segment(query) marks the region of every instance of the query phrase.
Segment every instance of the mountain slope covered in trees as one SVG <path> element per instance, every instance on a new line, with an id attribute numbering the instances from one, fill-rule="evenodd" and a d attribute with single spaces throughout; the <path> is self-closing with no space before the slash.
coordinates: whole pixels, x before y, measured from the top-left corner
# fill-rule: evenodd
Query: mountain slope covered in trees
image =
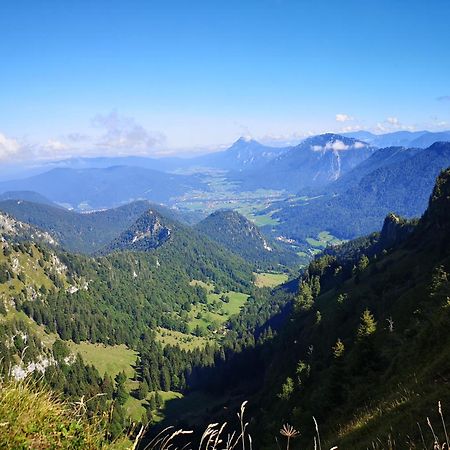
<path id="1" fill-rule="evenodd" d="M 357 167 L 338 183 L 326 187 L 322 195 L 312 198 L 300 198 L 272 205 L 273 216 L 281 221 L 276 229 L 277 233 L 296 239 L 301 240 L 325 230 L 340 238 L 354 238 L 374 231 L 380 227 L 385 216 L 392 211 L 409 218 L 419 216 L 426 208 L 429 193 L 439 172 L 450 164 L 450 143 L 435 143 L 430 147 L 419 152 L 413 151 L 380 150 L 389 161 L 391 153 L 397 153 L 392 164 L 381 164 L 376 161 L 366 175 L 364 164 L 369 163 L 370 158 L 363 163 L 363 176 L 359 175 Z M 404 157 L 405 151 L 410 157 Z M 372 156 L 377 157 L 378 152 Z"/>
<path id="2" fill-rule="evenodd" d="M 220 210 L 213 213 L 196 225 L 196 229 L 210 237 L 210 238 L 229 250 L 261 268 L 267 267 L 276 269 L 278 265 L 295 265 L 298 260 L 297 255 L 282 248 L 270 238 L 263 235 L 259 228 L 243 216 L 236 211 L 226 210 Z"/>
<path id="3" fill-rule="evenodd" d="M 449 310 L 450 292 L 450 250 L 448 238 L 450 231 L 450 168 L 438 178 L 425 213 L 417 225 L 393 216 L 387 219 L 381 233 L 331 249 L 323 256 L 313 261 L 299 279 L 299 287 L 289 319 L 273 340 L 255 348 L 264 368 L 261 372 L 263 387 L 252 400 L 256 403 L 254 428 L 257 432 L 258 448 L 273 448 L 273 438 L 282 423 L 289 423 L 302 432 L 295 442 L 301 449 L 311 445 L 316 432 L 312 416 L 318 421 L 323 444 L 327 449 L 336 444 L 340 448 L 420 448 L 423 439 L 429 449 L 434 440 L 426 421 L 429 416 L 437 434 L 444 438 L 437 406 L 439 400 L 447 412 L 450 399 L 446 381 L 450 370 Z M 254 371 L 254 362 L 247 370 Z"/>

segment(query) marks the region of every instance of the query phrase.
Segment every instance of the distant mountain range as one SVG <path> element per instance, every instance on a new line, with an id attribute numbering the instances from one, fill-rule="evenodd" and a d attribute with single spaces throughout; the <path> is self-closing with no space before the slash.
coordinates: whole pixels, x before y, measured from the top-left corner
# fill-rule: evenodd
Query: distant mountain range
<path id="1" fill-rule="evenodd" d="M 151 200 L 153 209 L 176 221 L 185 220 L 172 209 L 163 209 L 157 203 L 170 204 L 198 191 L 213 193 L 206 173 L 183 174 L 170 172 L 177 169 L 210 168 L 227 172 L 224 176 L 237 194 L 262 188 L 284 191 L 294 198 L 272 204 L 267 212 L 279 225 L 265 227 L 273 235 L 302 240 L 325 230 L 340 238 L 352 238 L 379 228 L 385 215 L 392 210 L 411 218 L 423 212 L 432 185 L 440 170 L 450 165 L 449 147 L 450 132 L 406 131 L 377 135 L 364 131 L 341 135 L 329 133 L 308 138 L 296 146 L 280 148 L 266 146 L 251 139 L 241 138 L 226 150 L 189 159 L 175 158 L 154 159 L 141 157 L 93 158 L 77 158 L 47 164 L 53 169 L 29 177 L 0 182 L 0 209 L 49 233 L 68 250 L 93 253 L 101 249 L 134 223 L 148 208 Z M 241 220 L 222 213 L 217 216 L 212 216 L 203 224 L 211 237 L 216 240 L 237 239 L 232 224 Z M 254 242 L 255 247 L 248 255 L 244 239 L 238 246 L 237 254 L 251 260 L 250 253 L 257 252 L 259 258 L 266 253 Z M 80 216 L 61 207 L 81 211 L 88 211 L 117 208 L 108 212 Z M 223 220 L 226 233 L 222 236 L 217 235 L 217 219 Z"/>
<path id="2" fill-rule="evenodd" d="M 217 152 L 190 159 L 185 161 L 188 164 L 196 166 L 203 166 L 232 171 L 255 170 L 264 167 L 265 164 L 288 151 L 290 147 L 272 147 L 264 145 L 252 139 L 241 137 L 230 147 L 224 151 Z"/>
<path id="3" fill-rule="evenodd" d="M 336 180 L 373 154 L 377 149 L 360 140 L 329 133 L 309 138 L 298 145 L 288 150 L 262 167 L 258 170 L 248 170 L 237 176 L 235 178 L 241 182 L 244 190 L 259 188 L 280 189 L 295 192 L 305 187 L 314 186 L 322 186 Z"/>
<path id="4" fill-rule="evenodd" d="M 308 199 L 300 198 L 272 205 L 273 216 L 280 221 L 275 232 L 301 241 L 310 236 L 314 236 L 319 232 L 325 230 L 340 238 L 352 238 L 366 234 L 380 228 L 384 218 L 389 212 L 394 211 L 406 217 L 416 217 L 423 213 L 436 178 L 442 170 L 450 166 L 450 143 L 436 143 L 424 150 L 391 148 L 378 150 L 369 158 L 340 179 L 323 188 L 320 195 Z"/>
<path id="5" fill-rule="evenodd" d="M 397 146 L 421 148 L 426 148 L 436 142 L 446 141 L 450 141 L 450 131 L 435 132 L 423 131 L 417 131 L 413 132 L 409 131 L 400 131 L 377 135 L 367 131 L 355 131 L 357 132 L 344 133 L 345 136 L 361 140 L 379 148 Z"/>

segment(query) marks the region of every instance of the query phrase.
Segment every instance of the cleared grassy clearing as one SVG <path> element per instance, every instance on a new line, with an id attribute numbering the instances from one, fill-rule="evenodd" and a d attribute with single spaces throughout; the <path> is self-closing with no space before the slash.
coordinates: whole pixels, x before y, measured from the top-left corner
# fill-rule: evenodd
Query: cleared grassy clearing
<path id="1" fill-rule="evenodd" d="M 200 286 L 204 288 L 207 292 L 211 292 L 214 288 L 214 285 L 210 283 L 207 283 L 203 281 L 199 280 L 193 280 L 188 283 L 192 286 Z"/>
<path id="2" fill-rule="evenodd" d="M 255 280 L 254 284 L 258 287 L 267 287 L 272 288 L 278 286 L 282 284 L 288 280 L 288 275 L 283 273 L 272 273 L 266 272 L 264 273 L 255 273 Z"/>
<path id="3" fill-rule="evenodd" d="M 182 349 L 187 350 L 191 350 L 195 348 L 201 348 L 205 346 L 209 340 L 207 338 L 190 335 L 177 331 L 175 331 L 160 327 L 157 331 L 156 338 L 163 346 L 168 345 L 174 346 L 177 345 Z"/>
<path id="4" fill-rule="evenodd" d="M 323 249 L 327 247 L 329 245 L 337 245 L 343 242 L 343 241 L 330 234 L 328 231 L 321 231 L 317 236 L 316 238 L 312 238 L 310 237 L 306 238 L 307 243 L 314 248 L 319 249 Z"/>
<path id="5" fill-rule="evenodd" d="M 128 417 L 134 422 L 137 422 L 141 420 L 143 415 L 146 414 L 147 409 L 149 405 L 149 401 L 153 393 L 148 393 L 150 394 L 145 398 L 147 399 L 139 400 L 134 397 L 130 395 L 124 404 L 124 408 Z M 153 422 L 157 423 L 163 420 L 166 416 L 166 403 L 172 400 L 184 398 L 181 393 L 170 391 L 167 392 L 163 391 L 158 391 L 163 401 L 163 405 L 157 411 L 153 411 Z M 137 382 L 136 387 L 137 389 Z"/>
<path id="6" fill-rule="evenodd" d="M 69 346 L 71 350 L 76 353 L 80 353 L 86 363 L 94 365 L 102 376 L 107 372 L 113 379 L 119 372 L 124 371 L 126 375 L 130 378 L 134 376 L 134 370 L 133 366 L 137 357 L 137 353 L 124 345 L 108 346 L 101 344 L 95 344 L 84 342 L 77 344 L 70 342 Z"/>
<path id="7" fill-rule="evenodd" d="M 232 291 L 221 293 L 215 293 L 214 285 L 197 280 L 192 280 L 190 284 L 202 286 L 207 292 L 207 300 L 206 304 L 200 303 L 193 305 L 192 309 L 189 314 L 189 329 L 191 333 L 194 333 L 198 327 L 201 331 L 203 335 L 207 335 L 219 330 L 226 321 L 232 316 L 239 313 L 249 296 L 248 294 Z"/>

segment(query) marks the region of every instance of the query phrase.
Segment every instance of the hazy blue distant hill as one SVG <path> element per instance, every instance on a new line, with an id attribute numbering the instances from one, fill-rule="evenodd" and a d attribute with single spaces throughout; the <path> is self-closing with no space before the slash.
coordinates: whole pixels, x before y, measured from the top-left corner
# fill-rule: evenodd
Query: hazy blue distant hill
<path id="1" fill-rule="evenodd" d="M 436 142 L 450 142 L 450 131 L 445 131 L 443 132 L 433 132 L 435 133 L 427 132 L 425 133 L 413 141 L 411 142 L 411 146 L 425 148 L 431 145 Z"/>
<path id="2" fill-rule="evenodd" d="M 0 201 L 11 200 L 17 200 L 22 201 L 20 200 L 36 203 L 40 203 L 46 205 L 50 205 L 58 208 L 58 205 L 39 193 L 31 191 L 8 191 L 0 194 Z"/>
<path id="3" fill-rule="evenodd" d="M 25 179 L 9 181 L 0 183 L 0 191 L 21 190 L 30 190 L 35 191 L 47 197 L 51 200 L 63 204 L 67 204 L 75 208 L 82 207 L 94 209 L 106 208 L 120 205 L 137 199 L 146 199 L 158 202 L 168 202 L 172 197 L 179 196 L 193 189 L 207 188 L 198 176 L 189 176 L 169 174 L 149 169 L 123 166 L 116 166 L 103 169 L 57 169 Z"/>
<path id="4" fill-rule="evenodd" d="M 48 170 L 54 168 L 79 169 L 99 168 L 103 169 L 115 166 L 127 166 L 143 168 L 161 171 L 169 171 L 184 165 L 184 159 L 175 157 L 166 157 L 156 158 L 141 156 L 119 156 L 115 157 L 111 156 L 107 156 L 103 157 L 76 157 L 47 163 Z"/>
<path id="5" fill-rule="evenodd" d="M 323 186 L 339 178 L 366 159 L 375 152 L 375 148 L 361 141 L 339 135 L 329 133 L 309 138 L 263 166 L 260 170 L 255 171 L 249 170 L 244 172 L 239 178 L 244 189 L 256 188 L 284 189 L 295 193 L 302 188 L 309 186 Z"/>
<path id="6" fill-rule="evenodd" d="M 252 139 L 241 137 L 230 147 L 224 151 L 216 152 L 205 155 L 188 160 L 195 165 L 204 166 L 233 171 L 254 170 L 261 168 L 268 162 L 287 151 L 289 147 L 272 147 L 264 145 Z"/>
<path id="7" fill-rule="evenodd" d="M 362 130 L 353 132 L 345 133 L 342 135 L 361 140 L 378 147 L 391 147 L 396 146 L 411 147 L 426 148 L 436 142 L 450 140 L 450 131 L 436 132 L 424 131 L 400 131 L 382 134 L 376 134 Z"/>
<path id="8" fill-rule="evenodd" d="M 370 144 L 380 148 L 384 147 L 403 146 L 407 147 L 411 146 L 411 142 L 423 135 L 427 131 L 417 131 L 413 132 L 409 131 L 398 131 L 389 133 L 381 134 L 375 134 L 370 132 L 364 131 L 357 131 L 355 132 L 344 133 L 345 136 L 353 138 L 360 139 Z"/>

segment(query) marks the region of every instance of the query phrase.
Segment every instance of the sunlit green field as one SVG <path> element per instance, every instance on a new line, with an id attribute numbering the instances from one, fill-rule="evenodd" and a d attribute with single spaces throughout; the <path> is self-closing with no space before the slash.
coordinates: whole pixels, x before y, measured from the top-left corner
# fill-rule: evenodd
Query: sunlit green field
<path id="1" fill-rule="evenodd" d="M 195 336 L 191 334 L 187 334 L 177 331 L 171 330 L 164 328 L 159 327 L 156 333 L 156 338 L 163 346 L 168 345 L 174 346 L 177 345 L 182 349 L 187 350 L 191 350 L 195 348 L 200 348 L 205 346 L 209 342 L 208 338 Z"/>
<path id="2" fill-rule="evenodd" d="M 190 320 L 190 331 L 194 332 L 198 326 L 205 335 L 219 330 L 224 323 L 232 316 L 239 313 L 249 296 L 248 294 L 232 291 L 221 293 L 214 293 L 214 285 L 205 283 L 198 280 L 193 280 L 190 284 L 196 284 L 204 287 L 207 291 L 207 303 L 194 305 L 189 314 Z M 227 297 L 228 301 L 226 302 L 222 300 L 223 295 Z"/>
<path id="3" fill-rule="evenodd" d="M 86 363 L 94 365 L 102 376 L 107 373 L 114 378 L 114 376 L 123 370 L 128 377 L 132 377 L 134 374 L 134 370 L 132 366 L 134 365 L 138 354 L 124 345 L 108 346 L 101 344 L 95 344 L 84 342 L 77 344 L 70 342 L 69 346 L 71 350 L 76 353 L 80 353 Z"/>
<path id="4" fill-rule="evenodd" d="M 254 273 L 255 279 L 255 285 L 258 287 L 268 287 L 272 288 L 282 284 L 288 280 L 288 275 L 283 273 L 271 273 L 266 272 L 266 273 Z"/>
<path id="5" fill-rule="evenodd" d="M 343 242 L 343 241 L 330 234 L 328 231 L 322 231 L 315 237 L 317 238 L 310 238 L 312 237 L 306 238 L 306 240 L 309 245 L 317 249 L 323 249 L 327 247 L 329 245 L 337 245 Z"/>

